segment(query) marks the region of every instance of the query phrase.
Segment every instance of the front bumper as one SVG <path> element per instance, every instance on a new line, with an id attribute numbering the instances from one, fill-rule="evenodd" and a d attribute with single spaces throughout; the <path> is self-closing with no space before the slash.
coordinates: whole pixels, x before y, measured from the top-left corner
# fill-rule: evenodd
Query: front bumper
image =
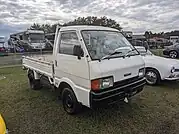
<path id="1" fill-rule="evenodd" d="M 163 53 L 163 55 L 169 55 L 169 50 L 164 50 Z"/>
<path id="2" fill-rule="evenodd" d="M 123 101 L 126 97 L 129 98 L 137 94 L 142 91 L 144 86 L 146 82 L 145 78 L 141 78 L 135 77 L 123 81 L 117 82 L 115 82 L 113 87 L 100 91 L 96 92 L 92 91 L 90 93 L 90 108 L 96 108 L 105 105 L 113 103 L 119 101 Z"/>
<path id="3" fill-rule="evenodd" d="M 173 77 L 166 77 L 165 80 L 173 81 L 178 80 L 179 80 L 179 73 L 175 73 L 174 72 Z"/>

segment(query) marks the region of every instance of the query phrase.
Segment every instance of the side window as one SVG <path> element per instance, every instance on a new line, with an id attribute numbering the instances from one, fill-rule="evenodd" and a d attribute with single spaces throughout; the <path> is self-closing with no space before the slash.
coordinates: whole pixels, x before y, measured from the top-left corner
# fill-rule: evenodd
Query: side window
<path id="1" fill-rule="evenodd" d="M 73 49 L 75 45 L 80 45 L 80 43 L 77 36 L 76 32 L 70 32 L 68 33 L 62 33 L 61 36 L 60 46 L 59 53 L 71 55 L 73 55 Z"/>

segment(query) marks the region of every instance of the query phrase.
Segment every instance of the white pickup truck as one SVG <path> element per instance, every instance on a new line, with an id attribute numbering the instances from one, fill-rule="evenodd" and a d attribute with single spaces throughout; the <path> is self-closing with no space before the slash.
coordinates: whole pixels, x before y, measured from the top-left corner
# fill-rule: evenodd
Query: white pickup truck
<path id="1" fill-rule="evenodd" d="M 54 43 L 53 54 L 40 56 L 23 57 L 23 67 L 28 69 L 28 76 L 31 89 L 40 89 L 41 87 L 40 79 L 43 77 L 46 77 L 50 83 L 50 84 L 54 86 L 58 96 L 62 99 L 64 109 L 67 113 L 72 114 L 79 112 L 80 108 L 82 105 L 86 106 L 90 108 L 95 108 L 102 105 L 110 104 L 119 100 L 124 101 L 138 93 L 142 91 L 144 86 L 146 82 L 145 77 L 145 67 L 144 62 L 138 51 L 134 48 L 118 30 L 110 28 L 98 26 L 69 26 L 60 28 L 57 26 L 56 34 Z M 124 49 L 127 45 L 132 49 Z"/>

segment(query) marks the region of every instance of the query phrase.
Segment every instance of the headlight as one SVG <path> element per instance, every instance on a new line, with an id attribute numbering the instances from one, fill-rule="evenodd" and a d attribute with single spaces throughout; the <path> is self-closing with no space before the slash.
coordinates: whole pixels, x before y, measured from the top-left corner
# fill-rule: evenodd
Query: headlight
<path id="1" fill-rule="evenodd" d="M 143 68 L 139 69 L 138 77 L 139 76 L 140 77 L 144 77 L 145 75 L 145 68 Z"/>
<path id="2" fill-rule="evenodd" d="M 175 71 L 175 67 L 172 67 L 171 69 L 171 73 L 174 73 Z"/>
<path id="3" fill-rule="evenodd" d="M 98 90 L 107 88 L 112 87 L 114 82 L 113 77 L 105 77 L 107 78 L 103 78 L 92 80 L 91 83 L 91 89 L 94 90 Z"/>

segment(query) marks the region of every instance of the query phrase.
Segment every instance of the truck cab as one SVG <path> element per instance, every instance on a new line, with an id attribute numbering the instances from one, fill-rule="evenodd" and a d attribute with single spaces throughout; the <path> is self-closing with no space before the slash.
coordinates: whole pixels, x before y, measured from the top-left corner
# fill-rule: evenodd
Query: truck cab
<path id="1" fill-rule="evenodd" d="M 144 62 L 138 51 L 130 44 L 120 31 L 112 28 L 97 26 L 66 26 L 68 27 L 57 28 L 56 33 L 53 50 L 53 54 L 49 55 L 29 57 L 23 57 L 23 66 L 28 69 L 28 75 L 30 84 L 32 89 L 36 89 L 40 88 L 40 81 L 41 75 L 47 77 L 51 85 L 53 85 L 58 92 L 58 94 L 62 100 L 65 111 L 70 114 L 76 113 L 81 105 L 86 106 L 90 108 L 95 108 L 100 106 L 104 104 L 105 105 L 115 102 L 125 100 L 137 94 L 142 91 L 145 84 L 145 69 Z"/>

